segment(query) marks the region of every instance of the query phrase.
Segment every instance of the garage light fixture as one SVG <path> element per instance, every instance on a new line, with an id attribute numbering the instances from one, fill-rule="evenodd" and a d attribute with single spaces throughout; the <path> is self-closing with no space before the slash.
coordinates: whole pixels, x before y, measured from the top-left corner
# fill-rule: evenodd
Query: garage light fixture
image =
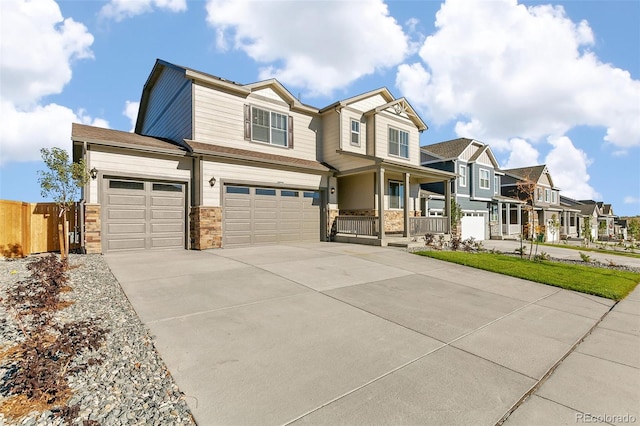
<path id="1" fill-rule="evenodd" d="M 212 187 L 214 186 L 216 182 L 216 178 L 214 177 L 212 177 L 209 181 L 210 186 Z"/>
<path id="2" fill-rule="evenodd" d="M 335 187 L 331 187 L 330 190 L 330 192 L 332 195 L 335 194 Z"/>
<path id="3" fill-rule="evenodd" d="M 90 176 L 92 180 L 94 180 L 96 179 L 98 174 L 98 170 L 94 167 L 90 170 Z"/>

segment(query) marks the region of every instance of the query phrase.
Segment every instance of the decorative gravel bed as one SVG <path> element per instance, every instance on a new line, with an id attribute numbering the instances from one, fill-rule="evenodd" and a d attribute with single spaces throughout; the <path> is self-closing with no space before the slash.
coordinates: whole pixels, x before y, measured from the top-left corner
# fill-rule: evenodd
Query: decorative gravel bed
<path id="1" fill-rule="evenodd" d="M 78 406 L 77 417 L 72 424 L 103 425 L 191 425 L 195 423 L 182 395 L 154 347 L 152 338 L 139 319 L 101 255 L 72 255 L 70 257 L 69 279 L 68 284 L 73 290 L 62 295 L 63 300 L 73 301 L 69 306 L 56 312 L 55 319 L 60 323 L 79 320 L 93 320 L 97 326 L 107 329 L 104 342 L 97 350 L 77 356 L 71 365 L 85 363 L 91 358 L 102 360 L 99 364 L 89 362 L 87 369 L 77 374 L 67 374 L 67 381 L 73 394 L 66 404 L 70 407 Z M 26 269 L 28 259 L 9 260 L 0 258 L 0 297 L 4 301 L 0 305 L 0 353 L 24 340 L 24 334 L 13 313 L 8 311 L 6 306 L 7 288 L 28 277 L 30 272 Z M 40 412 L 34 411 L 22 418 L 14 419 L 0 415 L 0 424 L 33 425 L 61 425 L 65 422 L 51 410 Z M 0 358 L 0 388 L 4 385 L 8 371 Z M 0 395 L 0 409 L 9 399 Z"/>

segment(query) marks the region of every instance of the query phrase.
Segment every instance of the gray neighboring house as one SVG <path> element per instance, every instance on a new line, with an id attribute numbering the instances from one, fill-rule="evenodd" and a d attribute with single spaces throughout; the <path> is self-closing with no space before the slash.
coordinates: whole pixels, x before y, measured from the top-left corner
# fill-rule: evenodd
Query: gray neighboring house
<path id="1" fill-rule="evenodd" d="M 452 183 L 451 194 L 462 210 L 461 227 L 461 239 L 472 237 L 479 240 L 513 238 L 521 233 L 521 207 L 523 203 L 518 199 L 500 194 L 504 174 L 499 168 L 498 163 L 489 146 L 479 141 L 467 138 L 459 138 L 421 147 L 421 164 L 428 167 L 458 174 Z M 442 182 L 422 184 L 423 204 L 422 208 L 425 216 L 437 216 L 443 214 L 445 188 Z"/>

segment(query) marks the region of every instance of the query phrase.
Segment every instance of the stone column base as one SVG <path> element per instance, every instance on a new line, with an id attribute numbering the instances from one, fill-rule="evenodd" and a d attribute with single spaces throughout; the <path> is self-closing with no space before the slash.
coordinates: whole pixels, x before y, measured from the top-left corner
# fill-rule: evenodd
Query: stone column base
<path id="1" fill-rule="evenodd" d="M 191 208 L 190 217 L 190 233 L 191 249 L 202 250 L 213 248 L 222 248 L 222 207 L 206 207 L 200 206 Z"/>
<path id="2" fill-rule="evenodd" d="M 101 205 L 97 204 L 85 204 L 84 223 L 85 229 L 84 233 L 85 241 L 85 249 L 87 254 L 97 254 L 102 253 L 101 238 Z"/>

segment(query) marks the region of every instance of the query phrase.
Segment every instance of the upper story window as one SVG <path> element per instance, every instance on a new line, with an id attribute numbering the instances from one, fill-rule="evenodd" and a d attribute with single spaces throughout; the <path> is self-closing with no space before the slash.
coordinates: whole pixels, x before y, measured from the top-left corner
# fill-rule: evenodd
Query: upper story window
<path id="1" fill-rule="evenodd" d="M 404 131 L 393 128 L 389 128 L 389 155 L 397 156 L 405 158 L 409 158 L 409 133 Z"/>
<path id="2" fill-rule="evenodd" d="M 544 201 L 548 203 L 549 202 L 551 201 L 551 190 L 547 189 L 545 189 L 544 196 Z"/>
<path id="3" fill-rule="evenodd" d="M 458 169 L 459 179 L 459 183 L 461 187 L 466 187 L 467 183 L 466 174 L 466 165 L 464 165 L 460 164 Z"/>
<path id="4" fill-rule="evenodd" d="M 359 146 L 360 144 L 360 122 L 356 120 L 351 120 L 351 144 L 354 145 Z"/>
<path id="5" fill-rule="evenodd" d="M 480 177 L 479 180 L 479 185 L 481 189 L 490 189 L 490 175 L 489 170 L 484 169 L 480 169 L 479 172 Z"/>
<path id="6" fill-rule="evenodd" d="M 537 188 L 537 200 L 539 201 L 543 201 L 543 189 L 541 188 Z"/>
<path id="7" fill-rule="evenodd" d="M 250 107 L 250 123 L 246 123 L 245 130 L 245 138 L 250 140 L 269 144 L 284 147 L 292 148 L 292 124 L 291 117 L 284 114 L 263 109 L 253 106 L 245 106 L 245 122 L 249 121 L 248 113 Z"/>
<path id="8" fill-rule="evenodd" d="M 552 191 L 551 196 L 551 201 L 553 204 L 557 204 L 557 195 L 558 195 L 557 191 Z"/>
<path id="9" fill-rule="evenodd" d="M 494 194 L 498 194 L 499 192 L 499 180 L 498 176 L 494 176 Z"/>

